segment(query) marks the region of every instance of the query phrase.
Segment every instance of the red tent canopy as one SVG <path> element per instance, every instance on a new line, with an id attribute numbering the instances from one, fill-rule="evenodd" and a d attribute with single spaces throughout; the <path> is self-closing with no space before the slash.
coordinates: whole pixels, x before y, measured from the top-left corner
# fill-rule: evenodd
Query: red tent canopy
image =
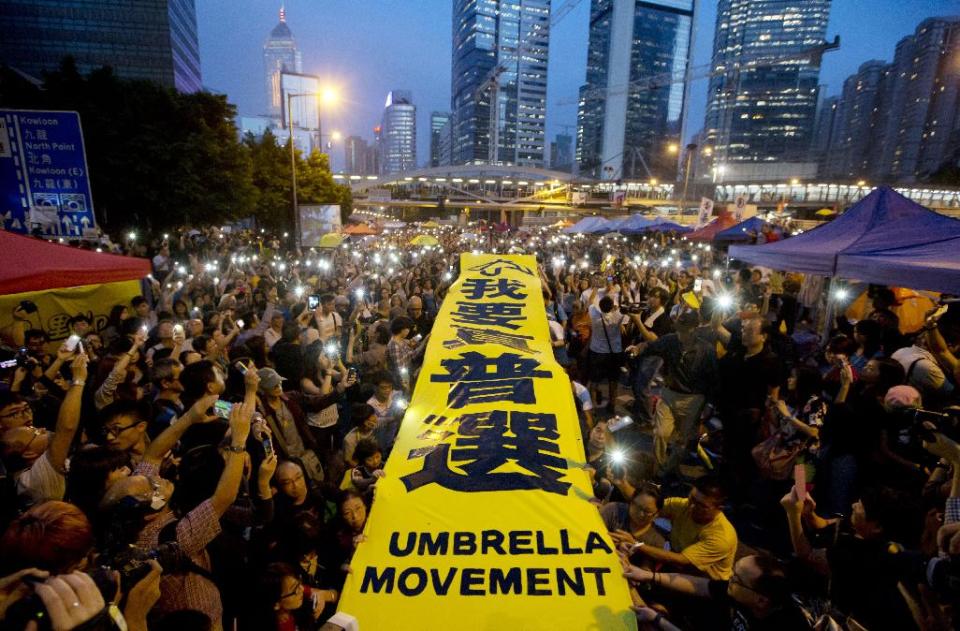
<path id="1" fill-rule="evenodd" d="M 708 242 L 713 240 L 716 234 L 738 223 L 730 212 L 723 212 L 715 220 L 699 229 L 687 235 L 687 239 L 693 241 L 701 241 Z"/>
<path id="2" fill-rule="evenodd" d="M 0 230 L 0 295 L 130 280 L 138 280 L 151 273 L 151 262 L 147 259 L 93 252 L 31 238 Z"/>

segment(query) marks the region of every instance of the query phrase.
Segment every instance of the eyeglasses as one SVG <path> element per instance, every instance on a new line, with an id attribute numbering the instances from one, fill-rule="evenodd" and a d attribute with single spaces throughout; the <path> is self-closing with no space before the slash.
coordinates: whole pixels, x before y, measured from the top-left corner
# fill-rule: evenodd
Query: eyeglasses
<path id="1" fill-rule="evenodd" d="M 124 432 L 139 424 L 139 422 L 135 422 L 125 426 L 115 427 L 106 426 L 104 429 L 104 435 L 109 438 L 110 437 L 117 438 Z"/>
<path id="2" fill-rule="evenodd" d="M 762 596 L 764 594 L 746 583 L 739 575 L 734 572 L 730 579 L 728 583 L 738 585 L 747 590 L 755 593 Z"/>
<path id="3" fill-rule="evenodd" d="M 18 407 L 7 412 L 1 415 L 0 414 L 0 418 L 4 419 L 11 418 L 19 416 L 32 415 L 33 409 L 27 404 L 23 404 L 22 406 Z"/>
<path id="4" fill-rule="evenodd" d="M 280 480 L 282 479 L 277 479 L 277 484 L 282 487 L 289 486 L 295 483 L 304 479 L 303 474 L 299 474 L 295 476 L 296 477 Z"/>
<path id="5" fill-rule="evenodd" d="M 302 583 L 298 582 L 295 588 L 290 592 L 281 595 L 280 599 L 282 600 L 296 595 L 302 592 L 303 587 Z"/>

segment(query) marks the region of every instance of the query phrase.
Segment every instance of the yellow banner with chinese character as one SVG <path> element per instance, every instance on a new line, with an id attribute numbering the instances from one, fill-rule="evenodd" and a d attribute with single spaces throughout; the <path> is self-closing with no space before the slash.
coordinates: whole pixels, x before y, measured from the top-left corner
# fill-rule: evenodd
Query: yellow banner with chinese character
<path id="1" fill-rule="evenodd" d="M 4 343 L 10 343 L 10 331 L 13 324 L 13 310 L 24 300 L 32 302 L 38 307 L 36 312 L 25 314 L 31 328 L 45 330 L 50 340 L 48 348 L 52 353 L 70 334 L 69 319 L 79 314 L 84 314 L 91 319 L 91 330 L 100 331 L 106 327 L 110 310 L 116 304 L 130 305 L 131 299 L 141 293 L 140 281 L 133 280 L 117 282 L 53 289 L 0 296 L 0 330 Z"/>
<path id="2" fill-rule="evenodd" d="M 526 630 L 616 630 L 637 628 L 618 557 L 595 506 L 589 503 L 592 493 L 571 385 L 564 371 L 554 360 L 536 261 L 531 255 L 463 255 L 460 276 L 450 289 L 432 331 L 423 367 L 375 496 L 374 505 L 364 532 L 366 539 L 357 546 L 339 610 L 356 618 L 362 631 L 387 629 Z"/>

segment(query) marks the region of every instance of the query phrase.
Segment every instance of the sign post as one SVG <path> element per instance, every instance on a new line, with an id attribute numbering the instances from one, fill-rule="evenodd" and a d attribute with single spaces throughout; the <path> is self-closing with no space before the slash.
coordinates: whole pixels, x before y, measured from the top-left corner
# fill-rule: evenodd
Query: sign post
<path id="1" fill-rule="evenodd" d="M 0 216 L 5 230 L 27 234 L 36 224 L 44 235 L 81 237 L 96 224 L 79 113 L 67 111 L 0 110 Z"/>

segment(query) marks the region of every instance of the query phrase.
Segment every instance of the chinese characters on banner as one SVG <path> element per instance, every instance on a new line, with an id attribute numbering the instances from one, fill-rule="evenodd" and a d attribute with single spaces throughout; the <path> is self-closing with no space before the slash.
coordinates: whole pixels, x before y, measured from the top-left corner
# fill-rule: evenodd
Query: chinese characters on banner
<path id="1" fill-rule="evenodd" d="M 361 629 L 488 628 L 558 629 L 636 629 L 620 566 L 597 510 L 588 500 L 592 495 L 570 382 L 553 357 L 536 261 L 532 256 L 463 254 L 459 279 L 451 287 L 433 329 L 425 361 L 382 479 L 377 483 L 375 503 L 365 530 L 366 540 L 358 546 L 339 609 L 358 618 Z"/>
<path id="2" fill-rule="evenodd" d="M 79 114 L 75 112 L 55 111 L 0 110 L 0 219 L 5 230 L 29 234 L 36 227 L 44 234 L 76 237 L 89 236 L 96 224 Z"/>

